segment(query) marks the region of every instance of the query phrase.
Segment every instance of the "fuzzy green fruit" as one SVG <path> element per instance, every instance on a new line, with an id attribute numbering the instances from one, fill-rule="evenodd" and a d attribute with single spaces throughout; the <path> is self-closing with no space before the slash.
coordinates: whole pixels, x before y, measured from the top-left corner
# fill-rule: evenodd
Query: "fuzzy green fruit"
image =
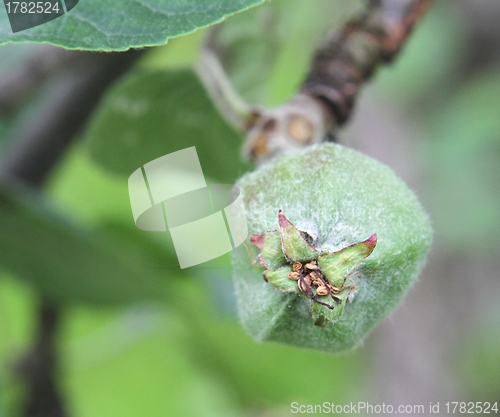
<path id="1" fill-rule="evenodd" d="M 318 310 L 327 308 L 311 302 L 299 292 L 283 292 L 263 279 L 264 267 L 256 260 L 261 251 L 248 242 L 233 252 L 233 271 L 240 318 L 244 326 L 257 341 L 268 340 L 333 352 L 347 350 L 356 346 L 374 326 L 395 309 L 416 279 L 424 264 L 430 246 L 432 233 L 429 220 L 415 196 L 389 168 L 362 154 L 337 144 L 321 144 L 290 155 L 277 158 L 241 178 L 237 183 L 243 193 L 250 235 L 261 235 L 278 228 L 278 213 L 280 209 L 298 229 L 314 241 L 313 247 L 320 253 L 333 253 L 360 242 L 376 233 L 378 241 L 373 252 L 356 267 L 349 277 L 358 289 L 351 303 L 343 299 L 342 310 L 318 327 Z M 272 270 L 283 264 L 283 255 L 273 249 L 272 253 L 277 261 Z"/>

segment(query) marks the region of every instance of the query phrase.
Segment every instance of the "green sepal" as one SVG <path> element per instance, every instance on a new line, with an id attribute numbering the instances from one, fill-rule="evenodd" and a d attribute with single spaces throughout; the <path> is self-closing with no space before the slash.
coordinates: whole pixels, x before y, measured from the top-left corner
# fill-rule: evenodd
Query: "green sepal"
<path id="1" fill-rule="evenodd" d="M 270 283 L 281 292 L 292 293 L 301 293 L 298 287 L 297 281 L 291 279 L 287 276 L 292 271 L 292 267 L 290 265 L 286 265 L 276 270 L 268 270 L 264 272 L 264 276 L 268 281 Z"/>
<path id="2" fill-rule="evenodd" d="M 312 316 L 314 320 L 314 324 L 318 326 L 323 327 L 329 323 L 333 323 L 342 316 L 348 298 L 348 294 L 349 290 L 345 287 L 340 293 L 335 295 L 342 301 L 338 304 L 328 295 L 318 297 L 318 301 L 332 305 L 335 308 L 331 309 L 324 306 L 313 301 L 311 303 Z"/>
<path id="3" fill-rule="evenodd" d="M 340 289 L 342 288 L 347 277 L 361 262 L 364 259 L 372 253 L 377 243 L 377 235 L 373 234 L 368 240 L 354 244 L 335 252 L 320 256 L 317 261 L 321 271 L 325 277 L 329 280 L 331 284 Z"/>
<path id="4" fill-rule="evenodd" d="M 282 251 L 281 234 L 276 230 L 259 235 L 252 235 L 250 238 L 251 243 L 262 251 L 258 256 L 258 260 L 263 267 L 269 270 L 274 270 L 287 263 Z"/>
<path id="5" fill-rule="evenodd" d="M 299 230 L 288 220 L 281 210 L 278 212 L 278 219 L 280 228 L 282 247 L 286 258 L 291 262 L 307 262 L 317 258 L 318 254 L 319 254 L 317 250 L 307 243 Z"/>

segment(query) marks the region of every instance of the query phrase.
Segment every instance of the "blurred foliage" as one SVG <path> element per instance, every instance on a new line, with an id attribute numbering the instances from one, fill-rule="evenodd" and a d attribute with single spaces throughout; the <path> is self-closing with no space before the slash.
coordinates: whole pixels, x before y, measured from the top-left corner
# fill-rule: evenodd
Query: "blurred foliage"
<path id="1" fill-rule="evenodd" d="M 463 338 L 457 346 L 453 353 L 454 365 L 460 378 L 464 381 L 465 388 L 470 394 L 472 400 L 477 401 L 489 401 L 492 403 L 498 401 L 500 393 L 499 379 L 500 377 L 500 332 L 496 331 L 500 318 L 500 310 L 497 308 L 492 315 L 482 318 L 478 326 L 465 333 Z"/>
<path id="2" fill-rule="evenodd" d="M 419 23 L 415 34 L 411 36 L 398 57 L 388 66 L 384 66 L 376 73 L 373 84 L 373 89 L 382 97 L 386 96 L 391 102 L 395 102 L 399 105 L 407 107 L 412 111 L 419 111 L 427 108 L 424 103 L 428 103 L 442 88 L 446 90 L 450 83 L 459 72 L 456 67 L 466 50 L 467 31 L 462 30 L 463 25 L 458 14 L 458 10 L 443 2 L 436 2 L 426 17 Z"/>
<path id="3" fill-rule="evenodd" d="M 279 0 L 267 3 L 264 7 L 258 7 L 233 17 L 217 28 L 211 39 L 217 46 L 217 50 L 223 64 L 234 86 L 248 101 L 266 105 L 274 105 L 282 102 L 295 92 L 305 75 L 315 48 L 311 45 L 319 45 L 335 27 L 339 26 L 356 10 L 360 10 L 360 1 L 334 2 L 327 0 L 316 0 L 312 8 L 310 0 Z"/>
<path id="4" fill-rule="evenodd" d="M 161 276 L 154 270 L 144 275 L 145 268 L 151 268 L 157 265 L 165 265 L 165 254 L 139 244 L 140 240 L 131 238 L 128 242 L 138 242 L 127 251 L 121 247 L 122 243 L 108 235 L 95 231 L 89 232 L 75 227 L 53 213 L 40 199 L 20 190 L 1 187 L 0 192 L 0 250 L 2 254 L 2 266 L 11 272 L 31 282 L 46 299 L 60 304 L 86 302 L 106 305 L 121 302 L 128 303 L 142 299 L 164 299 L 168 293 Z"/>
<path id="5" fill-rule="evenodd" d="M 239 157 L 241 137 L 228 127 L 212 104 L 196 74 L 191 69 L 164 71 L 143 71 L 135 75 L 130 75 L 120 84 L 115 86 L 97 111 L 97 115 L 91 124 L 86 136 L 93 159 L 107 169 L 127 177 L 136 169 L 152 160 L 181 149 L 195 146 L 205 175 L 231 184 L 248 168 Z"/>
<path id="6" fill-rule="evenodd" d="M 2 197 L 0 217 L 9 220 L 2 225 L 3 264 L 7 253 L 27 259 L 10 272 L 0 271 L 0 416 L 17 416 L 23 391 L 13 368 L 17 360 L 29 347 L 35 331 L 39 291 L 22 279 L 20 272 L 29 267 L 48 293 L 64 293 L 71 285 L 74 297 L 67 300 L 59 343 L 61 385 L 72 414 L 79 417 L 192 415 L 209 416 L 289 415 L 291 401 L 307 403 L 369 401 L 375 390 L 371 376 L 374 360 L 368 346 L 340 357 L 274 344 L 256 344 L 238 325 L 233 308 L 229 263 L 227 256 L 202 268 L 187 269 L 179 281 L 177 264 L 167 235 L 136 231 L 129 208 L 127 178 L 105 171 L 89 156 L 89 138 L 118 92 L 149 95 L 148 99 L 155 100 L 155 112 L 138 127 L 119 118 L 100 132 L 109 145 L 96 159 L 107 159 L 126 136 L 124 129 L 140 129 L 141 139 L 163 146 L 179 121 L 162 106 L 186 85 L 176 85 L 176 76 L 187 72 L 167 73 L 170 68 L 193 64 L 205 31 L 172 40 L 168 45 L 151 49 L 135 70 L 111 89 L 80 144 L 71 149 L 52 177 L 42 209 L 38 199 L 16 200 L 11 192 Z M 450 1 L 437 4 L 418 28 L 399 60 L 373 80 L 373 90 L 383 106 L 387 101 L 407 110 L 407 116 L 418 127 L 419 149 L 426 176 L 420 195 L 434 220 L 436 243 L 432 257 L 467 253 L 467 262 L 487 263 L 498 251 L 495 244 L 500 229 L 499 144 L 500 71 L 497 64 L 487 68 L 463 68 L 471 35 Z M 350 2 L 323 1 L 313 8 L 307 0 L 277 0 L 227 19 L 218 33 L 225 49 L 225 62 L 240 93 L 253 102 L 269 105 L 285 100 L 300 82 L 315 46 L 332 27 L 332 18 L 339 22 L 357 5 Z M 463 400 L 498 400 L 500 349 L 498 316 L 485 309 L 484 316 L 463 325 L 463 337 L 450 354 L 450 371 L 463 391 Z M 239 158 L 238 139 L 226 126 L 218 128 L 234 142 L 226 146 L 221 140 L 201 154 L 203 169 L 217 180 L 230 180 L 245 169 Z M 15 139 L 17 129 L 30 121 L 49 89 L 41 89 L 17 114 L 0 118 L 0 146 Z M 73 303 L 77 298 L 90 300 L 105 287 L 99 299 L 120 297 L 120 285 L 132 276 L 127 292 L 134 291 L 133 302 L 120 306 L 93 307 Z M 64 259 L 81 234 L 104 251 L 90 261 Z M 30 45 L 0 46 L 0 74 L 28 57 Z M 59 234 L 53 253 L 41 258 L 46 240 L 33 234 L 29 221 L 33 221 L 53 238 Z M 165 293 L 161 302 L 138 301 L 150 279 L 163 281 L 153 298 Z M 226 167 L 214 166 L 214 156 L 224 154 Z M 480 277 L 470 276 L 477 287 L 491 285 Z M 47 285 L 61 266 L 59 285 Z M 111 272 L 86 276 L 90 268 Z M 142 158 L 149 157 L 140 146 L 133 149 Z M 176 150 L 185 146 L 177 133 Z M 18 242 L 16 254 L 7 243 Z M 24 235 L 12 222 L 25 226 Z M 192 93 L 200 90 L 192 78 Z M 146 82 L 143 92 L 137 86 L 138 82 Z M 159 146 L 155 154 L 170 151 Z M 115 243 L 105 245 L 102 236 Z M 63 17 L 50 24 L 63 24 Z"/>
<path id="7" fill-rule="evenodd" d="M 449 100 L 446 107 L 439 112 L 439 117 L 432 117 L 429 127 L 430 138 L 426 148 L 429 180 L 433 184 L 428 196 L 435 211 L 436 226 L 443 243 L 464 251 L 474 252 L 487 257 L 498 253 L 498 249 L 490 243 L 495 241 L 500 233 L 500 195 L 499 191 L 500 177 L 500 119 L 499 114 L 500 78 L 497 71 L 484 71 L 463 83 L 460 90 Z"/>

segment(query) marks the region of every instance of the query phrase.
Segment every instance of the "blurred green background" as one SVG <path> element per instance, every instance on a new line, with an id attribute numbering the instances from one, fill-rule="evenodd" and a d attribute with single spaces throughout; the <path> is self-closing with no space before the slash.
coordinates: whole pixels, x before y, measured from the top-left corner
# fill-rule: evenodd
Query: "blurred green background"
<path id="1" fill-rule="evenodd" d="M 87 126 L 53 173 L 40 206 L 54 218 L 47 232 L 57 240 L 72 228 L 100 246 L 113 249 L 116 263 L 125 271 L 135 266 L 121 294 L 121 272 L 110 263 L 108 277 L 80 278 L 74 250 L 63 247 L 49 262 L 59 265 L 67 281 L 57 281 L 36 251 L 44 246 L 26 228 L 1 230 L 3 246 L 14 240 L 16 253 L 31 253 L 22 267 L 37 270 L 29 278 L 0 269 L 0 416 L 20 416 L 25 388 L 16 370 L 20 359 L 29 349 L 37 330 L 40 294 L 63 303 L 63 317 L 57 341 L 58 383 L 71 417 L 250 416 L 292 416 L 291 403 L 308 404 L 367 402 L 372 404 L 417 405 L 440 402 L 443 416 L 446 401 L 500 401 L 500 258 L 496 242 L 500 233 L 500 2 L 491 1 L 444 0 L 432 6 L 395 64 L 380 70 L 360 96 L 352 122 L 340 133 L 340 141 L 389 165 L 415 190 L 434 221 L 435 238 L 426 269 L 402 306 L 355 351 L 338 356 L 281 345 L 255 343 L 239 325 L 232 288 L 229 255 L 180 273 L 167 235 L 136 231 L 130 210 L 126 175 L 142 162 L 192 144 L 207 148 L 200 156 L 205 173 L 215 181 L 231 182 L 250 167 L 238 159 L 241 138 L 211 116 L 197 131 L 191 122 L 210 110 L 195 79 L 184 69 L 194 64 L 207 29 L 172 40 L 166 46 L 149 49 L 132 71 L 111 87 Z M 248 101 L 273 106 L 286 100 L 299 85 L 315 47 L 361 5 L 355 2 L 317 0 L 313 8 L 307 0 L 276 0 L 223 21 L 217 33 L 223 61 L 235 86 Z M 7 149 L 20 129 L 40 112 L 59 74 L 53 74 L 13 113 L 0 114 L 0 147 Z M 31 58 L 35 45 L 9 45 L 0 47 L 0 78 Z M 8 203 L 6 218 L 16 224 L 19 202 Z M 151 256 L 151 263 L 141 264 L 146 258 L 134 259 L 144 252 Z M 28 216 L 34 223 L 46 215 L 37 213 Z M 2 247 L 1 261 L 14 253 Z"/>

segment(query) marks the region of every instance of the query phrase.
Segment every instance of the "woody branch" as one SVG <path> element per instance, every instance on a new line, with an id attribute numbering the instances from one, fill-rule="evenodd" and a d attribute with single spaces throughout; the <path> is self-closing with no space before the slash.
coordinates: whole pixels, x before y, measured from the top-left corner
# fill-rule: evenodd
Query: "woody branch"
<path id="1" fill-rule="evenodd" d="M 348 22 L 343 29 L 321 48 L 317 52 L 312 62 L 311 68 L 301 88 L 301 92 L 317 99 L 326 105 L 329 114 L 335 126 L 341 126 L 348 120 L 352 112 L 355 100 L 362 84 L 368 80 L 380 64 L 391 62 L 402 48 L 413 28 L 434 0 L 370 0 L 367 11 L 357 18 Z"/>
<path id="2" fill-rule="evenodd" d="M 316 52 L 307 75 L 299 91 L 290 101 L 279 107 L 272 109 L 265 109 L 243 105 L 232 90 L 228 93 L 230 86 L 218 61 L 214 59 L 217 48 L 212 39 L 205 46 L 198 71 L 216 105 L 228 122 L 238 129 L 246 131 L 247 139 L 243 150 L 246 157 L 258 163 L 280 154 L 292 151 L 326 140 L 334 140 L 334 135 L 337 129 L 348 121 L 352 113 L 356 98 L 362 86 L 374 73 L 379 66 L 392 61 L 404 45 L 413 29 L 434 0 L 368 0 L 367 8 L 363 13 L 351 20 Z"/>

